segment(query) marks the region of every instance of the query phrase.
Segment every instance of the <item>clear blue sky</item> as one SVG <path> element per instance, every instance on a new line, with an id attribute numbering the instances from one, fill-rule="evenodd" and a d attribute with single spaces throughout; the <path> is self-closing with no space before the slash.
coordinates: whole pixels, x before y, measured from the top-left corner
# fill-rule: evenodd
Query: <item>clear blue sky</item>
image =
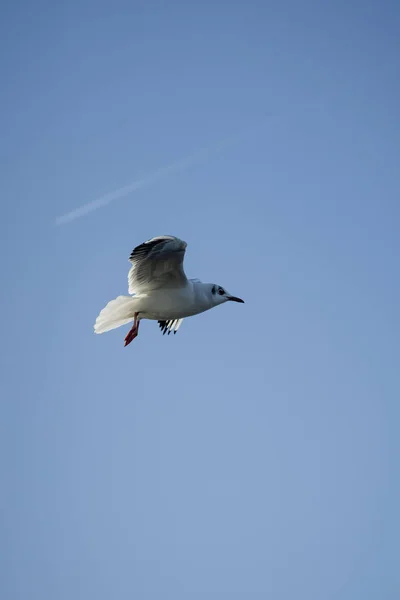
<path id="1" fill-rule="evenodd" d="M 398 565 L 399 515 L 399 234 L 400 126 L 399 41 L 400 9 L 397 2 L 144 2 L 39 2 L 2 3 L 0 21 L 1 107 L 0 165 L 2 288 L 0 595 L 3 600 L 397 600 L 400 596 Z M 108 301 L 127 290 L 128 257 L 134 245 L 165 232 L 187 240 L 187 275 L 223 285 L 246 300 L 245 305 L 228 304 L 184 322 L 177 336 L 161 337 L 156 323 L 144 322 L 136 342 L 123 348 L 127 327 L 101 336 L 93 335 L 94 318 Z M 247 134 L 210 156 L 71 223 L 56 226 L 56 217 L 247 128 Z"/>

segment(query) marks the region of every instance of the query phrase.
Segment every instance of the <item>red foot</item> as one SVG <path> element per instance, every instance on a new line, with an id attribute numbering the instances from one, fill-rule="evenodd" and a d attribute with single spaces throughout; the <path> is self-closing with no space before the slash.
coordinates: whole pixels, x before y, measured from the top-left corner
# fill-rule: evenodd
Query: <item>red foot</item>
<path id="1" fill-rule="evenodd" d="M 124 347 L 125 347 L 129 344 L 137 337 L 138 333 L 138 326 L 136 325 L 134 325 L 130 331 L 128 333 L 125 339 Z"/>

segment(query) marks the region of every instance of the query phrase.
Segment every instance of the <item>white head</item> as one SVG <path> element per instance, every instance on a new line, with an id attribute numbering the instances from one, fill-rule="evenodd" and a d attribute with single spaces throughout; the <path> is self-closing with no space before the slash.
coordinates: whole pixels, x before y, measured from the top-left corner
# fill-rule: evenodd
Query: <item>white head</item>
<path id="1" fill-rule="evenodd" d="M 209 284 L 212 298 L 212 302 L 214 306 L 224 303 L 228 301 L 232 301 L 241 303 L 245 303 L 242 299 L 232 295 L 228 292 L 223 287 L 216 284 Z"/>

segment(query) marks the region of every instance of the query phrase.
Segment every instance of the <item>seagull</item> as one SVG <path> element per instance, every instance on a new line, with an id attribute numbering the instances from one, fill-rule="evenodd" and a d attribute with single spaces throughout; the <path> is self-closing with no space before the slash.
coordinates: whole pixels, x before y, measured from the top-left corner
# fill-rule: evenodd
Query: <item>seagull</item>
<path id="1" fill-rule="evenodd" d="M 94 327 L 95 334 L 100 334 L 114 329 L 133 321 L 133 325 L 125 338 L 125 347 L 138 336 L 140 322 L 142 319 L 157 320 L 162 333 L 176 333 L 185 318 L 199 314 L 228 301 L 244 303 L 242 299 L 232 295 L 219 285 L 211 283 L 203 283 L 197 279 L 188 279 L 185 274 L 183 264 L 187 243 L 179 238 L 168 235 L 163 235 L 151 239 L 135 247 L 129 258 L 132 265 L 128 275 L 128 288 L 129 296 L 120 296 L 109 302 L 97 317 Z"/>

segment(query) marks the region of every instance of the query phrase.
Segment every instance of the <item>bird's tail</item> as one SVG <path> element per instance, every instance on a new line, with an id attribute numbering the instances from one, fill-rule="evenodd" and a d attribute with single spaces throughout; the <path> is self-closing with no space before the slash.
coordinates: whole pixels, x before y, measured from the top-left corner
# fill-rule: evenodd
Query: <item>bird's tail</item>
<path id="1" fill-rule="evenodd" d="M 135 306 L 135 298 L 128 296 L 119 296 L 107 304 L 100 313 L 97 318 L 94 327 L 95 333 L 100 334 L 111 330 L 117 328 L 134 320 Z"/>

